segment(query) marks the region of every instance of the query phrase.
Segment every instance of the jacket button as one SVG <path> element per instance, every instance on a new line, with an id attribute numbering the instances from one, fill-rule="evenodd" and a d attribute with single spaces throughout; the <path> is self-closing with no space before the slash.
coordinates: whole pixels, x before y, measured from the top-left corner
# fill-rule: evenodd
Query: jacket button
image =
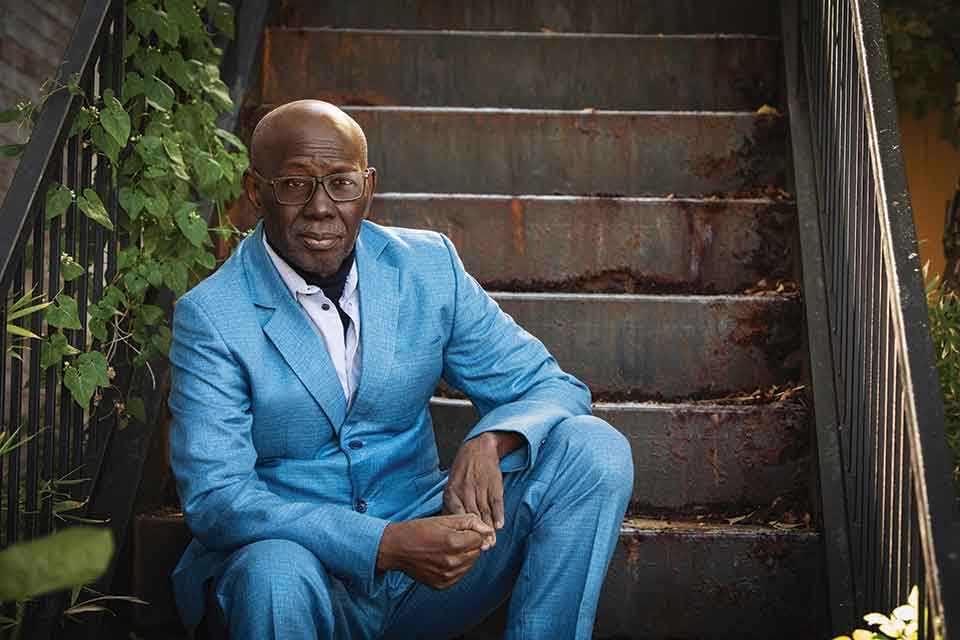
<path id="1" fill-rule="evenodd" d="M 330 309 L 330 305 L 327 303 L 323 303 L 321 306 L 322 310 L 327 311 Z"/>
<path id="2" fill-rule="evenodd" d="M 357 512 L 361 513 L 365 513 L 367 509 L 367 504 L 364 500 L 360 499 L 356 502 L 355 508 Z"/>
<path id="3" fill-rule="evenodd" d="M 363 443 L 358 440 L 354 440 L 349 442 L 348 447 L 355 450 L 360 449 L 363 447 Z"/>

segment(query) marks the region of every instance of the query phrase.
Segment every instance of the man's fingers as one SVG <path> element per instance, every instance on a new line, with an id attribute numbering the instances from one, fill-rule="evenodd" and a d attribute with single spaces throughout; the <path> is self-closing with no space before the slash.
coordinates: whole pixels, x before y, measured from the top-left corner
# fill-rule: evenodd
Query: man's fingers
<path id="1" fill-rule="evenodd" d="M 461 553 L 470 552 L 475 550 L 479 552 L 485 539 L 484 536 L 472 530 L 459 530 L 451 533 L 448 539 L 448 546 L 450 551 Z"/>
<path id="2" fill-rule="evenodd" d="M 505 519 L 504 511 L 503 490 L 502 483 L 496 487 L 496 491 L 490 495 L 489 501 L 491 506 L 494 527 L 497 529 L 503 528 Z"/>
<path id="3" fill-rule="evenodd" d="M 447 513 L 455 515 L 460 514 L 465 514 L 466 510 L 461 500 L 456 494 L 449 490 L 445 493 L 444 500 L 444 509 Z"/>
<path id="4" fill-rule="evenodd" d="M 468 513 L 457 517 L 454 523 L 454 527 L 459 531 L 472 531 L 484 536 L 494 535 L 495 530 L 484 522 L 476 514 Z"/>
<path id="5" fill-rule="evenodd" d="M 478 487 L 476 494 L 476 501 L 478 509 L 478 513 L 485 524 L 486 524 L 492 528 L 494 526 L 491 509 L 489 503 L 489 495 L 486 487 Z"/>

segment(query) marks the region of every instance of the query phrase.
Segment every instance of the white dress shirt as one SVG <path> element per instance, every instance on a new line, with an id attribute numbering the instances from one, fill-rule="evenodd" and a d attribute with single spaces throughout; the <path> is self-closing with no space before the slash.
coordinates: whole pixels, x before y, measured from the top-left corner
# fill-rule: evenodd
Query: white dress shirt
<path id="1" fill-rule="evenodd" d="M 326 296 L 320 287 L 310 285 L 277 254 L 268 243 L 264 233 L 263 244 L 276 269 L 293 297 L 309 316 L 315 329 L 325 344 L 341 384 L 347 406 L 350 407 L 360 379 L 361 367 L 361 352 L 359 339 L 360 323 L 357 268 L 355 260 L 348 274 L 339 303 L 341 308 L 351 321 L 345 336 L 343 324 L 336 307 Z"/>

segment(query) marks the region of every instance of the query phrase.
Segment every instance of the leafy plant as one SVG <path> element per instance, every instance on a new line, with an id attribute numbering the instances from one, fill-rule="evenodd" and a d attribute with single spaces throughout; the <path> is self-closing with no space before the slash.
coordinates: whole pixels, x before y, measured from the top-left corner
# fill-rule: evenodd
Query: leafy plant
<path id="1" fill-rule="evenodd" d="M 899 104 L 921 118 L 930 110 L 943 113 L 941 131 L 944 137 L 960 150 L 960 4 L 953 0 L 883 0 L 883 13 L 888 39 L 892 72 Z"/>
<path id="2" fill-rule="evenodd" d="M 62 589 L 73 588 L 75 601 L 80 585 L 96 580 L 106 571 L 115 547 L 110 529 L 76 526 L 31 541 L 14 544 L 0 551 L 0 602 L 16 601 L 16 617 L 0 616 L 0 632 L 17 637 L 22 623 L 25 604 L 29 599 Z"/>
<path id="3" fill-rule="evenodd" d="M 948 291 L 939 286 L 939 278 L 935 277 L 927 286 L 928 304 L 931 334 L 938 360 L 937 365 L 944 402 L 946 428 L 948 444 L 953 452 L 955 485 L 960 496 L 960 296 L 956 292 Z"/>
<path id="4" fill-rule="evenodd" d="M 42 368 L 56 367 L 75 402 L 84 407 L 97 404 L 112 381 L 121 344 L 126 346 L 132 366 L 149 368 L 151 359 L 166 356 L 172 337 L 165 312 L 150 300 L 164 288 L 178 297 L 217 266 L 207 222 L 201 214 L 202 202 L 212 203 L 215 229 L 226 239 L 238 233 L 223 214 L 226 202 L 241 193 L 241 174 L 248 164 L 245 146 L 234 134 L 216 127 L 217 117 L 234 106 L 217 67 L 222 51 L 214 45 L 213 36 L 219 33 L 233 38 L 233 10 L 229 4 L 215 0 L 130 0 L 127 4 L 128 29 L 123 54 L 124 76 L 120 93 L 107 88 L 99 95 L 87 94 L 75 77 L 44 92 L 70 91 L 80 103 L 69 135 L 96 152 L 96 173 L 105 172 L 118 195 L 119 211 L 115 221 L 97 190 L 88 187 L 76 194 L 63 184 L 52 182 L 45 193 L 45 218 L 59 229 L 59 219 L 71 207 L 107 231 L 116 231 L 120 246 L 115 277 L 104 285 L 102 299 L 88 305 L 86 323 L 94 347 L 81 354 L 66 337 L 83 326 L 77 299 L 63 291 L 41 308 L 50 330 L 42 345 Z M 66 282 L 95 277 L 65 243 L 60 268 Z M 114 403 L 124 427 L 131 418 L 144 421 L 143 401 L 135 394 Z M 17 108 L 0 112 L 0 121 L 17 122 L 26 127 L 36 118 L 40 104 L 22 103 Z M 23 310 L 40 311 L 37 300 L 29 300 Z M 26 330 L 17 327 L 11 332 L 22 336 Z"/>
<path id="5" fill-rule="evenodd" d="M 915 585 L 909 595 L 907 604 L 899 606 L 888 616 L 877 613 L 870 613 L 864 616 L 864 620 L 870 625 L 877 627 L 877 631 L 858 629 L 852 632 L 852 636 L 838 636 L 833 640 L 916 640 L 918 629 L 918 590 Z"/>

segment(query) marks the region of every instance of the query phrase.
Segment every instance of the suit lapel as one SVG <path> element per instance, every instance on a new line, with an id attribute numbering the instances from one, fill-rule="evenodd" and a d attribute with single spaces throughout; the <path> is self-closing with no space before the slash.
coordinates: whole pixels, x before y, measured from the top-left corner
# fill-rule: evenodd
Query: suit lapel
<path id="1" fill-rule="evenodd" d="M 356 253 L 360 302 L 361 378 L 351 411 L 358 407 L 371 407 L 386 381 L 393 360 L 399 309 L 399 270 L 378 258 L 386 243 L 386 238 L 372 225 L 364 221 L 358 240 Z"/>
<path id="2" fill-rule="evenodd" d="M 335 431 L 339 430 L 346 416 L 346 403 L 338 376 L 326 348 L 307 315 L 292 296 L 271 261 L 263 245 L 262 222 L 255 232 L 243 244 L 244 267 L 255 304 L 263 309 L 260 314 L 261 324 L 264 332 L 327 416 Z"/>

